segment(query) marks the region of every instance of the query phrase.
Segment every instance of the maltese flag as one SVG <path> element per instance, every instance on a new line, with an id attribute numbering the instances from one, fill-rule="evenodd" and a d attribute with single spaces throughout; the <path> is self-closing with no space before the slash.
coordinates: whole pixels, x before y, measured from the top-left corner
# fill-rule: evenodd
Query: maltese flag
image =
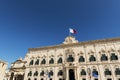
<path id="1" fill-rule="evenodd" d="M 73 34 L 76 34 L 76 30 L 71 28 L 69 28 L 69 32 Z"/>

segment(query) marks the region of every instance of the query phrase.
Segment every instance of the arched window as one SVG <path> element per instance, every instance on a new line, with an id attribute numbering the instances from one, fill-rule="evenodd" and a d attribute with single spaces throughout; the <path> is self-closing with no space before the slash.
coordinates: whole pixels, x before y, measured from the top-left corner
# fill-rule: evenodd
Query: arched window
<path id="1" fill-rule="evenodd" d="M 44 76 L 44 72 L 43 70 L 40 74 L 40 76 Z"/>
<path id="2" fill-rule="evenodd" d="M 58 76 L 62 76 L 63 75 L 63 71 L 61 69 L 60 71 L 59 69 Z"/>
<path id="3" fill-rule="evenodd" d="M 74 60 L 74 59 L 72 55 L 69 55 L 67 59 L 67 62 L 73 62 Z"/>
<path id="4" fill-rule="evenodd" d="M 95 69 L 93 69 L 92 74 L 92 76 L 97 77 L 98 77 L 98 71 Z"/>
<path id="5" fill-rule="evenodd" d="M 37 62 L 36 60 L 35 65 L 39 65 L 39 59 L 37 59 Z"/>
<path id="6" fill-rule="evenodd" d="M 111 75 L 111 71 L 108 70 L 110 69 L 105 69 L 104 74 L 107 75 Z"/>
<path id="7" fill-rule="evenodd" d="M 115 75 L 120 75 L 120 68 L 116 68 L 115 73 Z"/>
<path id="8" fill-rule="evenodd" d="M 36 80 L 37 80 L 37 78 L 33 79 Z"/>
<path id="9" fill-rule="evenodd" d="M 43 80 L 43 78 L 40 79 Z"/>
<path id="10" fill-rule="evenodd" d="M 58 63 L 62 63 L 62 58 L 59 58 L 58 61 Z"/>
<path id="11" fill-rule="evenodd" d="M 29 77 L 28 80 L 31 80 Z"/>
<path id="12" fill-rule="evenodd" d="M 10 80 L 13 80 L 14 74 L 12 71 L 10 78 Z"/>
<path id="13" fill-rule="evenodd" d="M 90 62 L 95 61 L 96 61 L 96 57 L 95 59 L 94 55 L 91 55 L 89 59 Z"/>
<path id="14" fill-rule="evenodd" d="M 41 64 L 46 64 L 46 60 L 44 58 L 41 62 Z"/>
<path id="15" fill-rule="evenodd" d="M 111 60 L 118 60 L 118 57 L 119 56 L 115 55 L 115 53 L 111 53 L 110 61 Z"/>
<path id="16" fill-rule="evenodd" d="M 32 72 L 31 70 L 28 74 L 28 76 L 32 76 Z"/>
<path id="17" fill-rule="evenodd" d="M 52 70 L 49 72 L 50 76 L 53 76 L 53 71 Z"/>
<path id="18" fill-rule="evenodd" d="M 83 56 L 80 56 L 79 61 L 80 62 L 85 62 L 85 60 Z"/>
<path id="19" fill-rule="evenodd" d="M 34 74 L 34 76 L 38 76 L 38 72 L 37 70 Z"/>
<path id="20" fill-rule="evenodd" d="M 49 64 L 54 64 L 54 59 L 52 57 L 49 62 Z"/>
<path id="21" fill-rule="evenodd" d="M 86 73 L 84 69 L 82 69 L 80 73 L 82 75 L 86 75 Z"/>
<path id="22" fill-rule="evenodd" d="M 34 61 L 32 59 L 29 64 L 29 65 L 33 65 Z"/>
<path id="23" fill-rule="evenodd" d="M 101 61 L 107 61 L 108 59 L 108 57 L 104 54 L 102 54 L 101 57 Z"/>

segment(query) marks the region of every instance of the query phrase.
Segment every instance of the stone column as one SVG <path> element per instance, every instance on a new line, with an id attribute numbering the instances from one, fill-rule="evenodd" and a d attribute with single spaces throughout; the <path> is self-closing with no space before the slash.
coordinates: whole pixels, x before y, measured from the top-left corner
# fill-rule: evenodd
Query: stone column
<path id="1" fill-rule="evenodd" d="M 69 76 L 68 67 L 66 70 L 66 80 L 69 80 Z"/>
<path id="2" fill-rule="evenodd" d="M 75 80 L 78 80 L 77 69 L 77 68 L 74 69 L 75 75 Z"/>

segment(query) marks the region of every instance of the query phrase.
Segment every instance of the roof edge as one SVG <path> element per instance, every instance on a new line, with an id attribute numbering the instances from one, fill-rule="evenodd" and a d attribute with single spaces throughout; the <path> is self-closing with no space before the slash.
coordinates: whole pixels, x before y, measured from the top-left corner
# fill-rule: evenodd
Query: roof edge
<path id="1" fill-rule="evenodd" d="M 34 50 L 47 49 L 56 48 L 60 47 L 64 47 L 76 45 L 79 44 L 77 45 L 82 44 L 80 45 L 91 44 L 100 43 L 107 42 L 116 41 L 120 41 L 120 37 L 116 37 L 118 38 L 109 38 L 103 39 L 97 40 L 99 39 L 95 40 L 92 40 L 86 41 L 75 43 L 65 44 L 61 44 L 50 46 L 46 46 L 35 48 L 28 48 L 29 51 Z"/>

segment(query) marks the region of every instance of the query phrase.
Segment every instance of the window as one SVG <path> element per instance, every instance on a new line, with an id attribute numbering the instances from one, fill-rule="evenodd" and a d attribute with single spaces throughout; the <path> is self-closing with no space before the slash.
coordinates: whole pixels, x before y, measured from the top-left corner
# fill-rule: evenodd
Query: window
<path id="1" fill-rule="evenodd" d="M 54 64 L 54 61 L 52 57 L 49 62 L 49 64 Z"/>
<path id="2" fill-rule="evenodd" d="M 34 74 L 34 76 L 38 76 L 38 72 L 37 70 Z"/>
<path id="3" fill-rule="evenodd" d="M 37 62 L 36 60 L 35 65 L 39 65 L 39 59 L 37 59 Z"/>
<path id="4" fill-rule="evenodd" d="M 63 71 L 61 69 L 60 71 L 59 69 L 58 76 L 62 76 L 63 75 Z"/>
<path id="5" fill-rule="evenodd" d="M 37 80 L 37 78 L 33 79 L 36 80 Z"/>
<path id="6" fill-rule="evenodd" d="M 96 61 L 96 57 L 95 59 L 94 55 L 91 55 L 89 59 L 90 62 L 95 61 Z"/>
<path id="7" fill-rule="evenodd" d="M 92 74 L 94 76 L 98 76 L 98 71 L 95 69 L 93 69 Z"/>
<path id="8" fill-rule="evenodd" d="M 104 54 L 102 54 L 101 59 L 101 61 L 107 61 L 108 59 L 108 57 Z"/>
<path id="9" fill-rule="evenodd" d="M 44 76 L 44 72 L 43 70 L 40 74 L 40 76 Z"/>
<path id="10" fill-rule="evenodd" d="M 81 57 L 80 55 L 79 62 L 85 62 L 85 60 L 82 55 Z"/>
<path id="11" fill-rule="evenodd" d="M 118 60 L 118 57 L 119 56 L 115 55 L 115 53 L 111 53 L 110 61 L 111 60 Z"/>
<path id="12" fill-rule="evenodd" d="M 31 70 L 28 74 L 28 76 L 32 76 L 32 72 Z"/>
<path id="13" fill-rule="evenodd" d="M 104 74 L 107 75 L 111 75 L 111 71 L 108 70 L 110 69 L 105 69 Z"/>
<path id="14" fill-rule="evenodd" d="M 73 62 L 74 60 L 75 59 L 71 56 L 73 55 L 69 55 L 68 59 L 67 57 L 67 62 Z"/>
<path id="15" fill-rule="evenodd" d="M 29 77 L 28 80 L 31 80 Z"/>
<path id="16" fill-rule="evenodd" d="M 81 75 L 86 75 L 86 73 L 84 69 L 81 70 Z"/>
<path id="17" fill-rule="evenodd" d="M 52 77 L 53 75 L 53 71 L 50 71 L 49 73 Z"/>
<path id="18" fill-rule="evenodd" d="M 62 58 L 59 58 L 58 61 L 58 63 L 62 63 Z"/>
<path id="19" fill-rule="evenodd" d="M 34 61 L 32 59 L 29 64 L 29 65 L 33 65 Z"/>
<path id="20" fill-rule="evenodd" d="M 41 62 L 41 64 L 46 64 L 46 60 L 44 58 Z"/>
<path id="21" fill-rule="evenodd" d="M 120 69 L 118 68 L 116 68 L 115 73 L 115 75 L 120 75 Z"/>

